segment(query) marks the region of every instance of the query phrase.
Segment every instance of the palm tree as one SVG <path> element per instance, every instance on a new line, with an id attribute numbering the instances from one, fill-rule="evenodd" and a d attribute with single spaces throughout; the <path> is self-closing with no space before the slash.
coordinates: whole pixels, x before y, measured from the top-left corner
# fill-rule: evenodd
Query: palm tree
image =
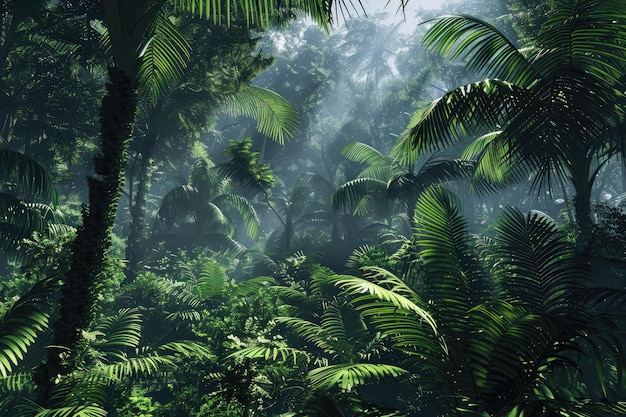
<path id="1" fill-rule="evenodd" d="M 448 16 L 437 19 L 424 37 L 424 44 L 437 52 L 466 62 L 467 68 L 490 78 L 451 90 L 424 110 L 415 113 L 398 146 L 399 151 L 405 150 L 410 161 L 410 152 L 442 149 L 467 137 L 479 137 L 465 150 L 464 158 L 478 160 L 474 183 L 483 190 L 528 178 L 529 174 L 534 175 L 532 188 L 547 187 L 551 191 L 555 181 L 568 182 L 574 190 L 574 205 L 579 232 L 577 241 L 579 250 L 584 250 L 590 239 L 593 223 L 590 213 L 591 190 L 598 172 L 611 156 L 625 150 L 619 133 L 624 121 L 624 99 L 623 76 L 626 59 L 620 40 L 626 29 L 623 20 L 624 1 L 581 0 L 577 1 L 560 1 L 555 4 L 536 41 L 536 46 L 528 50 L 519 50 L 491 25 L 478 19 L 466 16 Z"/>
<path id="2" fill-rule="evenodd" d="M 398 30 L 403 23 L 399 23 L 392 27 L 383 26 L 380 22 L 382 15 L 376 21 L 364 18 L 351 20 L 346 23 L 347 32 L 344 37 L 344 41 L 339 47 L 347 56 L 348 61 L 357 76 L 362 75 L 358 70 L 365 71 L 365 83 L 371 85 L 378 86 L 380 82 L 386 78 L 391 78 L 395 76 L 391 60 L 395 57 L 394 42 L 398 42 Z"/>
<path id="3" fill-rule="evenodd" d="M 46 362 L 38 368 L 35 378 L 38 389 L 37 402 L 44 407 L 52 404 L 51 393 L 58 380 L 71 372 L 82 330 L 87 328 L 92 318 L 98 291 L 98 281 L 110 243 L 110 232 L 113 225 L 123 184 L 123 176 L 127 160 L 128 145 L 132 135 L 137 107 L 137 86 L 146 47 L 152 40 L 151 35 L 166 0 L 101 0 L 103 22 L 107 29 L 114 64 L 109 69 L 109 78 L 100 111 L 101 135 L 101 152 L 94 158 L 95 174 L 88 179 L 89 203 L 83 213 L 83 220 L 72 246 L 72 257 L 69 270 L 65 278 L 60 301 L 61 308 L 59 316 L 54 325 L 54 340 L 48 351 Z M 217 22 L 229 23 L 236 12 L 245 17 L 247 24 L 267 27 L 284 11 L 291 11 L 294 6 L 303 10 L 322 26 L 328 29 L 333 17 L 332 3 L 318 0 L 298 1 L 276 7 L 273 2 L 228 1 L 225 5 L 197 0 L 171 0 L 178 10 L 212 18 Z M 176 78 L 185 58 L 181 58 L 181 50 L 175 42 L 163 45 L 160 76 L 162 85 L 166 85 Z"/>
<path id="4" fill-rule="evenodd" d="M 356 179 L 349 181 L 340 187 L 332 196 L 332 201 L 335 208 L 351 208 L 354 215 L 368 214 L 373 211 L 388 216 L 393 212 L 393 207 L 389 207 L 390 202 L 398 201 L 402 203 L 408 221 L 412 227 L 414 223 L 415 206 L 421 194 L 432 185 L 449 181 L 453 181 L 471 177 L 473 169 L 472 161 L 452 160 L 442 160 L 433 156 L 418 168 L 415 163 L 399 163 L 393 154 L 389 156 L 385 156 L 371 146 L 359 142 L 347 144 L 340 152 L 349 160 L 368 165 L 358 175 Z M 388 226 L 391 226 L 391 219 L 387 218 Z"/>
<path id="5" fill-rule="evenodd" d="M 306 172 L 299 177 L 288 197 L 274 197 L 271 202 L 268 195 L 266 200 L 271 210 L 273 210 L 280 223 L 279 227 L 272 232 L 266 244 L 266 250 L 284 256 L 290 255 L 293 250 L 293 243 L 298 231 L 303 232 L 307 227 L 314 225 L 318 238 L 321 231 L 320 225 L 332 225 L 334 220 L 328 206 L 330 193 L 332 192 L 332 187 L 324 178 L 317 174 Z"/>
<path id="6" fill-rule="evenodd" d="M 259 232 L 259 221 L 256 211 L 248 199 L 234 191 L 232 176 L 221 176 L 221 171 L 208 158 L 198 158 L 191 168 L 189 184 L 176 187 L 166 194 L 156 216 L 154 223 L 154 232 L 157 239 L 164 240 L 175 248 L 189 244 L 207 246 L 214 250 L 225 250 L 240 253 L 244 248 L 233 240 L 236 236 L 236 221 L 233 215 L 238 215 L 242 220 L 248 234 L 253 239 L 257 237 Z"/>

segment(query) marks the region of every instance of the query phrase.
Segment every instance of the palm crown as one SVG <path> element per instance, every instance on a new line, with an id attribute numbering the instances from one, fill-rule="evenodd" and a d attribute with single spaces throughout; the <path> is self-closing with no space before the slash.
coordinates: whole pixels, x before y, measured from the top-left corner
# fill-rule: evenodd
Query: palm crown
<path id="1" fill-rule="evenodd" d="M 398 147 L 409 159 L 412 151 L 437 150 L 467 137 L 478 137 L 465 151 L 464 158 L 478 160 L 475 183 L 479 188 L 486 189 L 525 179 L 534 173 L 533 187 L 552 186 L 554 180 L 569 182 L 575 191 L 575 206 L 579 231 L 579 250 L 589 242 L 592 224 L 589 202 L 595 175 L 612 154 L 625 151 L 618 132 L 624 121 L 624 92 L 622 75 L 626 64 L 626 57 L 618 34 L 626 30 L 622 17 L 624 1 L 557 1 L 539 35 L 537 46 L 527 51 L 519 50 L 490 24 L 468 16 L 446 16 L 436 19 L 424 38 L 426 46 L 451 58 L 463 60 L 468 68 L 489 78 L 450 91 L 427 108 L 414 115 Z"/>

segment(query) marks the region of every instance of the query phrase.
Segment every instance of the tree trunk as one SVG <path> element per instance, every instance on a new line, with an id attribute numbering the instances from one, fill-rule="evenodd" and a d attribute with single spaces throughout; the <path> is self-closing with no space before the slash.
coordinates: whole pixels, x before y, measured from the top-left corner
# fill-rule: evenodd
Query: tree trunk
<path id="1" fill-rule="evenodd" d="M 95 166 L 95 176 L 88 178 L 89 198 L 89 205 L 83 208 L 83 224 L 78 228 L 76 237 L 72 245 L 72 256 L 69 270 L 65 278 L 61 292 L 59 317 L 53 324 L 53 341 L 48 348 L 46 361 L 37 368 L 34 378 L 37 388 L 37 404 L 46 407 L 51 407 L 63 400 L 51 397 L 58 377 L 67 375 L 72 371 L 80 349 L 81 331 L 89 326 L 93 318 L 97 296 L 101 289 L 100 277 L 111 242 L 110 234 L 114 223 L 119 200 L 123 186 L 123 175 L 127 157 L 127 149 L 132 133 L 137 103 L 137 81 L 128 77 L 124 72 L 116 68 L 109 68 L 110 83 L 105 86 L 107 90 L 102 102 L 100 112 L 101 136 L 101 152 L 94 158 Z"/>
<path id="2" fill-rule="evenodd" d="M 573 199 L 575 216 L 578 229 L 578 234 L 576 238 L 576 247 L 579 252 L 583 253 L 587 251 L 592 237 L 594 226 L 595 226 L 591 215 L 590 195 L 581 195 L 577 193 Z"/>
<path id="3" fill-rule="evenodd" d="M 150 187 L 151 177 L 151 157 L 157 138 L 156 136 L 150 136 L 145 139 L 144 148 L 140 156 L 138 180 L 137 189 L 131 209 L 131 222 L 127 239 L 126 252 L 127 267 L 126 270 L 126 280 L 132 282 L 140 271 L 141 263 L 145 257 L 145 252 L 144 248 L 146 233 L 146 210 L 147 198 Z"/>
<path id="4" fill-rule="evenodd" d="M 592 189 L 595 178 L 595 174 L 592 175 L 591 163 L 593 159 L 589 154 L 582 141 L 576 141 L 574 147 L 567 158 L 570 181 L 574 191 L 573 203 L 574 207 L 574 214 L 578 231 L 576 238 L 576 248 L 578 252 L 583 253 L 589 249 L 594 227 L 591 211 L 591 197 Z"/>

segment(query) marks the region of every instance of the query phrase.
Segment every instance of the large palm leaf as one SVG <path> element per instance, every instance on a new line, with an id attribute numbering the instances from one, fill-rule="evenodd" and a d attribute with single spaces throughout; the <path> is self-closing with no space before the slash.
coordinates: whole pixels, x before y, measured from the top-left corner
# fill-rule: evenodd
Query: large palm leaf
<path id="1" fill-rule="evenodd" d="M 257 130 L 263 134 L 281 143 L 293 135 L 298 124 L 299 120 L 298 114 L 290 103 L 280 95 L 270 90 L 254 86 L 246 86 L 236 94 L 225 99 L 224 110 L 229 113 L 236 115 L 243 115 L 251 117 L 257 121 Z"/>
<path id="2" fill-rule="evenodd" d="M 37 283 L 25 294 L 16 301 L 12 307 L 5 315 L 0 326 L 0 344 L 3 348 L 0 352 L 0 374 L 5 377 L 13 372 L 30 348 L 47 328 L 52 310 L 52 299 L 57 293 L 59 281 L 56 277 L 42 280 Z"/>
<path id="3" fill-rule="evenodd" d="M 21 153 L 15 151 L 4 149 L 0 149 L 0 178 L 4 179 L 3 191 L 7 192 L 6 187 L 9 186 L 11 192 L 23 201 L 40 201 L 40 202 L 56 204 L 56 190 L 48 174 L 42 166 L 31 158 Z"/>
<path id="4" fill-rule="evenodd" d="M 332 196 L 333 207 L 351 208 L 354 215 L 363 215 L 376 211 L 383 215 L 390 211 L 390 204 L 384 204 L 389 201 L 401 201 L 406 207 L 407 217 L 412 221 L 416 201 L 419 197 L 429 186 L 445 182 L 458 180 L 471 176 L 474 164 L 470 161 L 454 160 L 456 161 L 442 160 L 432 155 L 419 168 L 415 167 L 416 160 L 405 158 L 403 152 L 399 154 L 401 162 L 394 158 L 398 153 L 398 148 L 389 156 L 385 156 L 371 146 L 358 142 L 345 145 L 341 152 L 349 160 L 367 165 L 359 174 L 357 178 L 342 185 Z"/>
<path id="5" fill-rule="evenodd" d="M 439 187 L 433 187 L 426 191 L 417 203 L 416 213 L 415 242 L 427 273 L 436 279 L 425 284 L 428 297 L 441 315 L 441 319 L 450 315 L 454 318 L 453 323 L 462 323 L 461 319 L 470 309 L 489 297 L 488 280 L 473 252 L 475 245 L 474 238 L 469 235 L 467 221 L 460 213 L 460 202 L 453 194 Z"/>
<path id="6" fill-rule="evenodd" d="M 569 306 L 565 304 L 564 293 L 581 290 L 584 282 L 584 278 L 589 272 L 586 266 L 574 257 L 574 248 L 566 242 L 564 236 L 557 228 L 556 224 L 542 213 L 534 212 L 524 215 L 516 209 L 508 208 L 500 217 L 496 227 L 498 233 L 496 239 L 497 244 L 494 254 L 500 267 L 496 273 L 501 285 L 506 289 L 507 295 L 512 303 L 522 305 L 533 311 L 547 313 L 567 310 Z"/>
<path id="7" fill-rule="evenodd" d="M 338 11 L 342 13 L 350 8 L 357 10 L 352 0 L 329 1 L 307 0 L 297 0 L 285 3 L 279 2 L 276 8 L 276 2 L 269 0 L 257 1 L 253 0 L 231 1 L 224 3 L 220 1 L 194 0 L 176 0 L 172 2 L 182 10 L 189 11 L 213 19 L 217 24 L 225 21 L 228 25 L 235 16 L 243 16 L 249 25 L 266 27 L 278 22 L 279 17 L 284 16 L 284 8 L 288 12 L 301 10 L 323 28 L 329 30 L 332 23 L 334 14 Z"/>
<path id="8" fill-rule="evenodd" d="M 175 87 L 182 78 L 186 67 L 190 59 L 191 47 L 175 25 L 162 11 L 147 30 L 150 35 L 149 39 L 145 45 L 141 58 L 141 63 L 137 75 L 140 82 L 140 92 L 150 98 L 151 104 L 156 105 L 160 97 L 164 96 Z"/>

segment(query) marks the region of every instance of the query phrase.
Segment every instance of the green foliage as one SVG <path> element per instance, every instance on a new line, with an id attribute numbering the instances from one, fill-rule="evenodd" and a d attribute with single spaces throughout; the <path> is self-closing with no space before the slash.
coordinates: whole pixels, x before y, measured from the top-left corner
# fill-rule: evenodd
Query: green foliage
<path id="1" fill-rule="evenodd" d="M 567 393 L 577 390 L 571 378 L 581 378 L 591 386 L 596 385 L 604 373 L 602 363 L 610 358 L 618 376 L 622 374 L 623 364 L 619 358 L 624 342 L 623 337 L 606 337 L 623 333 L 614 323 L 621 315 L 618 305 L 601 305 L 593 300 L 602 293 L 607 300 L 622 297 L 623 290 L 591 287 L 588 271 L 575 255 L 573 249 L 551 220 L 538 213 L 522 214 L 513 208 L 505 211 L 494 227 L 496 235 L 491 241 L 486 258 L 492 266 L 495 280 L 503 292 L 499 294 L 488 291 L 490 278 L 480 269 L 463 220 L 458 213 L 458 202 L 448 193 L 432 188 L 418 202 L 418 219 L 414 243 L 424 249 L 420 251 L 426 274 L 423 287 L 417 291 L 429 300 L 422 303 L 424 312 L 431 312 L 437 325 L 435 334 L 425 324 L 422 311 L 408 308 L 418 295 L 406 286 L 392 287 L 385 291 L 374 290 L 374 285 L 385 285 L 391 274 L 365 269 L 369 283 L 357 277 L 342 277 L 337 283 L 352 296 L 362 314 L 371 319 L 376 328 L 393 341 L 393 347 L 411 358 L 412 369 L 421 376 L 420 385 L 451 409 L 460 412 L 506 415 L 513 409 L 515 415 L 530 412 L 541 404 L 566 412 L 577 407 L 584 408 L 597 397 L 594 392 L 575 391 L 588 401 Z M 594 366 L 598 366 L 597 376 L 578 374 L 579 366 Z M 623 405 L 618 395 L 609 399 L 609 408 L 618 413 Z M 589 407 L 588 415 L 599 415 L 600 409 Z M 566 377 L 557 372 L 568 369 L 574 373 Z M 560 376 L 558 380 L 547 378 L 554 373 Z M 583 360 L 578 355 L 584 353 L 589 359 Z M 600 388 L 605 397 L 609 389 Z M 597 343 L 603 348 L 590 348 Z M 440 343 L 433 343 L 435 335 Z M 541 392 L 549 392 L 550 398 Z"/>
<path id="2" fill-rule="evenodd" d="M 225 110 L 234 115 L 242 115 L 251 117 L 257 121 L 257 130 L 263 134 L 273 139 L 282 144 L 288 138 L 293 137 L 295 131 L 299 122 L 299 117 L 297 112 L 287 100 L 275 92 L 260 87 L 248 86 L 243 88 L 236 94 L 226 99 Z M 241 147 L 239 152 L 245 151 Z"/>
<path id="3" fill-rule="evenodd" d="M 582 1 L 557 1 L 537 36 L 536 47 L 524 52 L 519 50 L 496 28 L 479 19 L 464 15 L 439 17 L 423 38 L 426 46 L 453 59 L 463 60 L 467 68 L 489 78 L 453 89 L 422 111 L 416 112 L 402 136 L 398 149 L 408 155 L 427 150 L 439 150 L 469 137 L 476 139 L 464 156 L 478 160 L 473 183 L 482 191 L 525 180 L 532 174 L 532 188 L 540 189 L 546 187 L 550 190 L 558 183 L 570 183 L 574 190 L 574 204 L 579 231 L 578 250 L 585 250 L 590 241 L 593 225 L 590 210 L 591 188 L 600 169 L 612 156 L 623 152 L 623 140 L 616 132 L 623 123 L 623 74 L 626 62 L 623 46 L 607 33 L 625 33 L 626 27 L 621 22 L 624 2 L 586 0 Z"/>
<path id="4" fill-rule="evenodd" d="M 595 214 L 597 219 L 596 226 L 590 245 L 590 252 L 595 255 L 610 259 L 622 259 L 626 256 L 623 249 L 626 247 L 626 214 L 623 206 L 616 207 L 612 207 L 607 204 L 600 204 L 595 207 Z"/>
<path id="5" fill-rule="evenodd" d="M 52 311 L 52 298 L 58 294 L 58 277 L 41 280 L 37 283 L 14 303 L 10 310 L 6 312 L 0 326 L 0 345 L 2 346 L 0 354 L 0 373 L 4 378 L 13 372 L 30 348 L 47 328 Z"/>
<path id="6" fill-rule="evenodd" d="M 228 172 L 229 177 L 223 177 L 220 170 L 209 159 L 199 158 L 193 165 L 190 174 L 189 185 L 183 185 L 173 188 L 165 196 L 155 218 L 155 230 L 162 239 L 172 241 L 170 245 L 181 246 L 191 243 L 208 246 L 212 249 L 240 253 L 244 248 L 234 240 L 236 232 L 236 221 L 233 215 L 240 217 L 250 237 L 257 238 L 259 231 L 259 220 L 255 209 L 250 201 L 234 189 L 233 182 L 241 181 L 247 186 L 251 180 L 255 186 L 273 180 L 268 167 L 258 165 L 248 158 L 245 166 L 238 165 Z"/>
<path id="7" fill-rule="evenodd" d="M 223 152 L 230 160 L 219 168 L 228 176 L 232 178 L 236 183 L 242 186 L 244 190 L 250 190 L 256 192 L 263 192 L 269 190 L 275 183 L 275 179 L 268 164 L 258 164 L 259 152 L 251 152 L 252 144 L 252 138 L 248 137 L 241 141 L 230 141 L 230 145 Z"/>
<path id="8" fill-rule="evenodd" d="M 157 410 L 157 406 L 154 405 L 151 398 L 145 396 L 146 392 L 138 387 L 133 387 L 127 402 L 120 408 L 115 411 L 116 414 L 120 416 L 153 417 L 153 413 Z"/>
<path id="9" fill-rule="evenodd" d="M 359 173 L 357 178 L 342 185 L 332 196 L 332 203 L 335 208 L 350 208 L 355 215 L 363 215 L 372 212 L 388 217 L 392 207 L 384 203 L 390 201 L 403 203 L 408 222 L 412 223 L 417 199 L 429 186 L 471 177 L 474 165 L 471 161 L 453 160 L 443 160 L 432 155 L 421 166 L 417 167 L 417 155 L 413 155 L 414 159 L 408 159 L 404 153 L 398 151 L 401 147 L 395 149 L 390 156 L 385 156 L 370 146 L 359 142 L 354 142 L 344 146 L 341 152 L 346 158 L 352 161 L 368 165 Z"/>

